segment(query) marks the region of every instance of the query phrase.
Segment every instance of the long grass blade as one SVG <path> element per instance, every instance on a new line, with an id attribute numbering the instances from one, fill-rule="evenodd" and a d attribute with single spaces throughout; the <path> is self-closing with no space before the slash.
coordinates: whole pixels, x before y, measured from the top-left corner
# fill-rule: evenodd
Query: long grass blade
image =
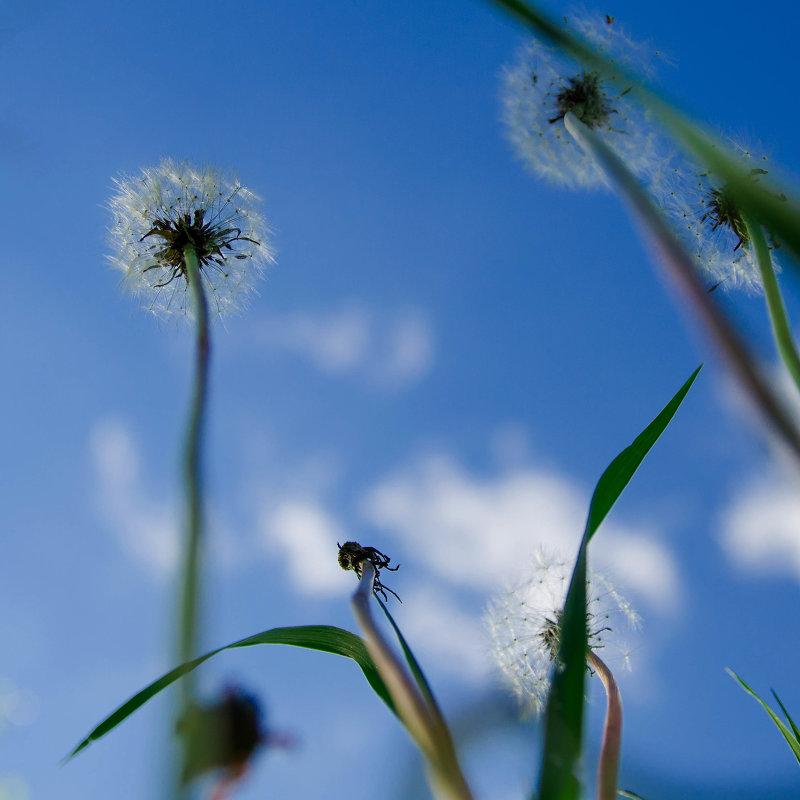
<path id="1" fill-rule="evenodd" d="M 598 481 L 590 504 L 586 525 L 564 607 L 558 663 L 548 700 L 545 719 L 545 738 L 537 800 L 578 800 L 580 789 L 577 768 L 581 753 L 587 642 L 586 621 L 586 559 L 588 543 L 652 447 L 670 422 L 699 373 L 699 366 L 652 422 L 614 459 Z"/>
<path id="2" fill-rule="evenodd" d="M 384 683 L 377 671 L 360 637 L 346 630 L 331 626 L 317 626 L 313 625 L 270 629 L 214 650 L 179 666 L 162 676 L 134 695 L 96 726 L 70 753 L 63 761 L 66 763 L 91 744 L 107 734 L 157 694 L 214 656 L 226 650 L 265 644 L 280 644 L 301 647 L 330 653 L 350 658 L 358 664 L 372 688 L 395 714 L 394 704 Z"/>

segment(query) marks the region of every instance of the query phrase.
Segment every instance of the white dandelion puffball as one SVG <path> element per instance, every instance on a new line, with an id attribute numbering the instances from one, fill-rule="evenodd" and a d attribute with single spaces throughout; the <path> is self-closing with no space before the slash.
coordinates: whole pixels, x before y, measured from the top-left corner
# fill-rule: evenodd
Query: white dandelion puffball
<path id="1" fill-rule="evenodd" d="M 559 624 L 573 568 L 572 564 L 538 551 L 535 555 L 527 578 L 490 602 L 485 618 L 492 640 L 492 654 L 505 682 L 515 693 L 526 713 L 540 713 L 545 706 L 559 644 Z M 605 578 L 590 571 L 587 587 L 587 632 L 590 650 L 599 650 L 613 642 L 612 632 L 618 633 L 621 628 L 636 628 L 639 624 L 639 617 L 629 604 Z"/>
<path id="2" fill-rule="evenodd" d="M 114 218 L 109 237 L 115 252 L 109 257 L 113 265 L 124 272 L 124 285 L 141 299 L 143 307 L 156 314 L 192 315 L 192 306 L 183 256 L 185 245 L 192 245 L 196 252 L 202 284 L 210 307 L 220 316 L 240 306 L 265 268 L 273 259 L 267 238 L 269 231 L 257 208 L 259 198 L 241 184 L 238 179 L 210 166 L 199 169 L 187 163 L 164 160 L 157 167 L 144 169 L 139 176 L 115 178 L 117 192 L 108 203 Z"/>
<path id="3" fill-rule="evenodd" d="M 650 190 L 698 266 L 715 288 L 742 288 L 753 293 L 761 293 L 763 288 L 756 257 L 744 219 L 722 180 L 710 169 L 692 162 L 686 158 L 676 156 L 668 163 L 652 174 Z M 769 165 L 766 157 L 736 145 L 730 154 L 738 158 L 749 172 L 754 186 L 769 172 Z M 774 270 L 781 271 L 774 254 L 778 246 L 768 231 L 764 230 Z"/>
<path id="4" fill-rule="evenodd" d="M 618 85 L 616 71 L 604 72 L 536 39 L 532 39 L 517 52 L 515 62 L 504 70 L 502 91 L 503 117 L 508 136 L 521 160 L 535 174 L 567 187 L 597 187 L 605 184 L 604 176 L 594 161 L 573 139 L 564 126 L 564 116 L 569 111 L 598 134 L 625 162 L 635 174 L 646 172 L 658 156 L 659 138 L 644 112 L 629 97 L 631 86 Z M 650 63 L 656 54 L 646 45 L 635 43 L 611 17 L 585 14 L 569 18 L 567 23 L 571 30 L 586 40 L 593 48 L 615 64 L 645 74 L 650 71 Z"/>

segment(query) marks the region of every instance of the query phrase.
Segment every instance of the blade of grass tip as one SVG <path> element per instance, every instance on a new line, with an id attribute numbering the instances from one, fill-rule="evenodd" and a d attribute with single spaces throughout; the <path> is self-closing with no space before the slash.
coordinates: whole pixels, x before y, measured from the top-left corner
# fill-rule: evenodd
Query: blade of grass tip
<path id="1" fill-rule="evenodd" d="M 649 235 L 670 275 L 681 292 L 710 332 L 755 406 L 781 437 L 800 462 L 800 431 L 775 394 L 759 372 L 755 360 L 736 330 L 716 303 L 699 277 L 696 266 L 651 199 L 622 161 L 598 136 L 571 113 L 566 113 L 564 120 L 565 126 L 581 147 L 594 157 L 628 202 L 629 207 Z"/>
<path id="2" fill-rule="evenodd" d="M 588 44 L 554 23 L 535 7 L 521 0 L 491 0 L 494 4 L 508 12 L 550 43 L 560 47 L 586 63 L 615 77 L 617 85 L 624 88 L 634 87 L 633 92 L 642 104 L 651 108 L 680 141 L 685 149 L 695 154 L 699 161 L 724 179 L 726 190 L 737 203 L 787 245 L 800 262 L 800 200 L 795 193 L 769 179 L 762 179 L 754 191 L 749 167 L 744 166 L 741 160 L 727 153 L 723 143 L 705 131 L 701 125 L 661 96 L 642 76 L 619 64 L 612 63 Z"/>
<path id="3" fill-rule="evenodd" d="M 764 700 L 750 687 L 730 668 L 726 668 L 726 672 L 734 678 L 746 692 L 754 698 L 768 714 L 787 742 L 795 757 L 800 764 L 800 744 L 789 729 Z"/>
<path id="4" fill-rule="evenodd" d="M 358 664 L 370 685 L 377 694 L 396 715 L 396 710 L 388 690 L 370 657 L 362 640 L 351 632 L 331 626 L 299 626 L 270 629 L 214 650 L 175 668 L 153 682 L 130 698 L 96 726 L 62 761 L 62 766 L 92 743 L 103 737 L 160 692 L 214 656 L 227 650 L 264 644 L 281 644 L 318 650 L 350 658 Z"/>
<path id="5" fill-rule="evenodd" d="M 790 725 L 793 732 L 796 740 L 800 743 L 800 731 L 797 727 L 784 705 L 775 691 L 771 690 L 772 694 L 779 705 L 782 711 Z"/>
<path id="6" fill-rule="evenodd" d="M 700 371 L 698 367 L 665 406 L 628 447 L 615 458 L 600 477 L 591 500 L 584 532 L 566 598 L 562 620 L 561 641 L 557 662 L 561 667 L 554 670 L 554 676 L 545 714 L 545 736 L 537 800 L 572 800 L 579 796 L 580 786 L 576 773 L 581 751 L 587 642 L 586 621 L 586 598 L 587 548 L 589 542 L 650 450 L 671 421 Z"/>
<path id="7" fill-rule="evenodd" d="M 623 797 L 628 798 L 631 800 L 646 800 L 642 796 L 628 790 L 618 790 L 618 794 Z"/>

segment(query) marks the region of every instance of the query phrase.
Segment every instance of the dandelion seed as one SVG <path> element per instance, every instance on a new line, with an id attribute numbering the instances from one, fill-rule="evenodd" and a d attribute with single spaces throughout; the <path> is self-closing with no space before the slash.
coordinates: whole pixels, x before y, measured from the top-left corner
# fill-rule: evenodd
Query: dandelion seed
<path id="1" fill-rule="evenodd" d="M 214 167 L 196 168 L 189 164 L 165 160 L 156 167 L 142 170 L 139 176 L 114 179 L 118 190 L 108 203 L 114 218 L 110 233 L 114 251 L 110 258 L 113 265 L 125 273 L 124 284 L 141 299 L 144 307 L 156 314 L 192 315 L 186 267 L 183 261 L 185 245 L 192 245 L 195 249 L 204 290 L 212 307 L 220 316 L 238 307 L 253 289 L 256 280 L 273 258 L 267 238 L 268 229 L 256 209 L 259 198 L 241 184 L 236 176 L 228 176 Z"/>
<path id="2" fill-rule="evenodd" d="M 657 157 L 658 144 L 654 130 L 647 124 L 646 115 L 628 96 L 633 86 L 617 88 L 617 71 L 601 71 L 533 38 L 518 52 L 514 64 L 506 68 L 503 77 L 503 117 L 509 137 L 519 157 L 535 174 L 569 187 L 594 187 L 604 184 L 603 174 L 592 159 L 575 143 L 562 122 L 566 113 L 571 112 L 586 125 L 595 130 L 626 162 L 636 174 L 645 172 Z M 655 53 L 645 44 L 635 43 L 611 17 L 579 15 L 565 20 L 570 28 L 615 65 L 635 69 L 646 74 Z"/>
<path id="3" fill-rule="evenodd" d="M 537 550 L 530 576 L 490 603 L 485 619 L 491 635 L 493 656 L 505 681 L 518 697 L 526 713 L 540 713 L 545 705 L 550 686 L 553 666 L 558 654 L 561 617 L 573 566 Z M 590 572 L 587 590 L 587 634 L 590 651 L 601 650 L 609 644 L 612 632 L 622 627 L 638 628 L 639 617 L 629 604 L 604 577 Z"/>
<path id="4" fill-rule="evenodd" d="M 650 175 L 651 192 L 673 224 L 701 270 L 706 274 L 713 289 L 738 287 L 757 293 L 763 290 L 760 273 L 744 217 L 724 182 L 708 169 L 677 156 Z M 748 166 L 754 187 L 769 171 L 766 155 L 756 155 L 744 148 L 735 146 L 735 154 Z M 779 246 L 767 231 L 767 242 L 771 252 L 773 270 L 780 271 L 774 252 Z"/>

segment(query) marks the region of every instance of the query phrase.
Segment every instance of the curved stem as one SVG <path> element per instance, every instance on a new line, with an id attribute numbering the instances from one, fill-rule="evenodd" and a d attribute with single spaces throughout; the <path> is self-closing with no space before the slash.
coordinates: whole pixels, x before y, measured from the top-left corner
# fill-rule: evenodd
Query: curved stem
<path id="1" fill-rule="evenodd" d="M 615 679 L 607 665 L 590 649 L 587 654 L 587 663 L 597 674 L 604 686 L 607 696 L 607 708 L 603 739 L 598 766 L 597 793 L 598 800 L 616 800 L 621 743 L 622 725 L 622 710 L 621 697 Z"/>
<path id="2" fill-rule="evenodd" d="M 374 566 L 368 559 L 361 564 L 361 577 L 358 588 L 352 597 L 351 603 L 367 649 L 395 704 L 398 715 L 411 736 L 420 748 L 428 761 L 428 777 L 434 796 L 443 800 L 472 800 L 472 794 L 460 769 L 450 735 L 443 720 L 434 716 L 411 676 L 391 649 L 376 625 L 370 608 L 376 571 Z"/>
<path id="3" fill-rule="evenodd" d="M 608 145 L 571 113 L 566 113 L 564 120 L 565 127 L 582 149 L 595 158 L 610 180 L 617 186 L 655 245 L 669 274 L 709 331 L 754 404 L 777 431 L 796 458 L 800 461 L 800 431 L 772 390 L 763 379 L 751 354 L 735 328 L 716 304 L 701 281 L 694 263 L 664 219 L 653 201 L 627 167 Z"/>
<path id="4" fill-rule="evenodd" d="M 207 301 L 203 287 L 196 253 L 192 244 L 184 247 L 184 263 L 197 327 L 196 338 L 195 373 L 186 435 L 183 466 L 186 501 L 186 530 L 181 595 L 178 663 L 184 663 L 192 659 L 196 652 L 200 559 L 203 531 L 202 444 L 207 393 L 210 345 Z M 193 696 L 193 681 L 188 674 L 181 683 L 183 707 L 187 706 Z"/>
<path id="5" fill-rule="evenodd" d="M 796 385 L 800 388 L 800 358 L 795 345 L 783 300 L 773 267 L 770 252 L 760 224 L 749 216 L 742 214 L 747 229 L 749 238 L 754 250 L 755 257 L 760 273 L 774 338 L 779 354 Z"/>

